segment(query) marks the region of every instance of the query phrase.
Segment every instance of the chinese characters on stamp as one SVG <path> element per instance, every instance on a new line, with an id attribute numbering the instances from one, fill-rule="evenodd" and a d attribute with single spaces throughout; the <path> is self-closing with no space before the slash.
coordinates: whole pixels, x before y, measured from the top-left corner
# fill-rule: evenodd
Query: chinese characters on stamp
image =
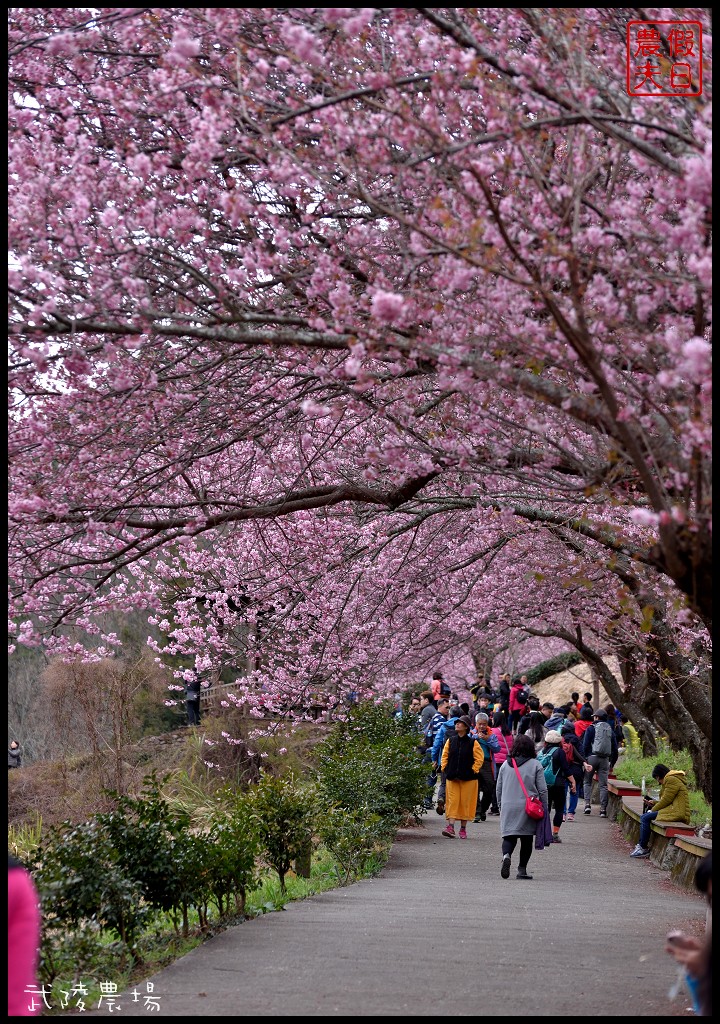
<path id="1" fill-rule="evenodd" d="M 699 96 L 702 92 L 702 28 L 699 22 L 687 21 L 629 21 L 627 27 L 627 93 L 632 96 Z"/>

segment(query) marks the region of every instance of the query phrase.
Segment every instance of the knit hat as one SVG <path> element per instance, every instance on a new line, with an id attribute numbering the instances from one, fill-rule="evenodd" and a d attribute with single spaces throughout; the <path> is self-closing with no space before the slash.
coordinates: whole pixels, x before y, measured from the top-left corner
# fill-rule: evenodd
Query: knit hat
<path id="1" fill-rule="evenodd" d="M 594 718 L 599 721 L 607 721 L 607 713 L 602 709 L 598 709 L 594 714 Z"/>
<path id="2" fill-rule="evenodd" d="M 553 729 L 548 731 L 545 735 L 544 739 L 546 744 L 560 744 L 562 740 L 561 734 L 557 731 Z"/>
<path id="3" fill-rule="evenodd" d="M 469 731 L 471 727 L 471 721 L 468 715 L 461 715 L 456 721 L 464 723 Z"/>
<path id="4" fill-rule="evenodd" d="M 573 723 L 567 723 L 562 726 L 561 731 L 562 736 L 569 735 L 575 735 L 575 729 Z"/>
<path id="5" fill-rule="evenodd" d="M 588 707 L 582 707 L 580 714 L 580 721 L 591 721 L 593 716 L 591 709 Z"/>

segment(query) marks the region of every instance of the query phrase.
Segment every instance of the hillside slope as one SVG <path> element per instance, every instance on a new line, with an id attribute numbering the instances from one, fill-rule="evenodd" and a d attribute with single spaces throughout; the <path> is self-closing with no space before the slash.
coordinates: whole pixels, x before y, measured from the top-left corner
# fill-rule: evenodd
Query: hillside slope
<path id="1" fill-rule="evenodd" d="M 586 663 L 581 663 L 568 669 L 549 677 L 538 684 L 533 690 L 542 701 L 550 701 L 556 705 L 562 704 L 570 700 L 570 692 L 579 692 L 581 699 L 584 692 L 588 691 L 594 694 L 594 686 L 590 669 Z M 598 692 L 597 699 L 593 699 L 593 707 L 602 707 L 611 701 L 602 685 L 598 683 Z M 613 656 L 606 656 L 604 660 L 613 673 L 620 684 L 621 678 L 619 664 L 617 658 Z"/>

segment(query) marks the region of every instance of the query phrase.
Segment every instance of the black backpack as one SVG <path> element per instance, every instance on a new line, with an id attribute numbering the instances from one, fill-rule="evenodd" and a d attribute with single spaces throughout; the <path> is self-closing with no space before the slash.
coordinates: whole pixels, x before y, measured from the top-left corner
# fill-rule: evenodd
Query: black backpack
<path id="1" fill-rule="evenodd" d="M 451 695 L 451 688 L 449 684 L 444 681 L 440 681 L 440 696 L 447 696 Z"/>

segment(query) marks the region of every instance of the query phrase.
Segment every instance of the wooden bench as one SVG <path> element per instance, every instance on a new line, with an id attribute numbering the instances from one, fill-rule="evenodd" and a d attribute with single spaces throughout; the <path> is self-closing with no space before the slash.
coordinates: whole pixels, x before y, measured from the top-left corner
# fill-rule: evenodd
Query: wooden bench
<path id="1" fill-rule="evenodd" d="M 712 840 L 702 838 L 698 836 L 689 837 L 681 836 L 675 837 L 675 845 L 680 848 L 701 858 L 712 850 Z"/>
<path id="2" fill-rule="evenodd" d="M 641 787 L 629 782 L 612 778 L 608 780 L 608 791 L 620 797 L 629 796 L 637 796 L 642 794 Z"/>
<path id="3" fill-rule="evenodd" d="M 676 850 L 676 856 L 670 870 L 673 881 L 686 888 L 695 889 L 695 874 L 700 861 L 712 848 L 712 841 L 696 836 L 675 836 L 672 842 Z"/>

